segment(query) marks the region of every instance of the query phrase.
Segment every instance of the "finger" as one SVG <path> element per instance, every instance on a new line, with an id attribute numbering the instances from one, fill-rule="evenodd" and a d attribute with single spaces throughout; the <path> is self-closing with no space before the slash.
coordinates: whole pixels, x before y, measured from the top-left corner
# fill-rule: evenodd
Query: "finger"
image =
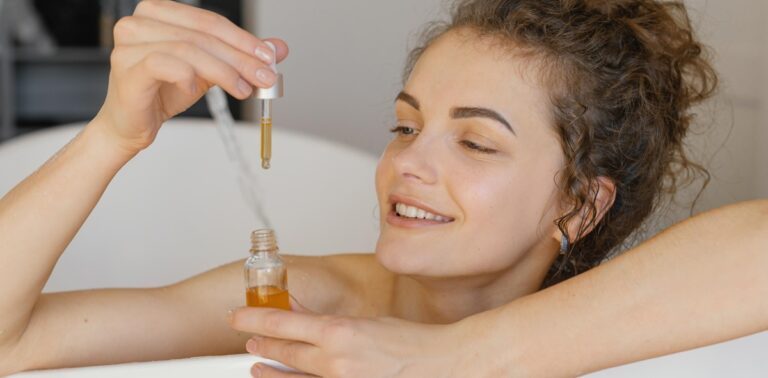
<path id="1" fill-rule="evenodd" d="M 286 58 L 289 53 L 289 48 L 286 42 L 281 39 L 277 38 L 266 38 L 262 41 L 268 41 L 272 43 L 275 47 L 277 60 L 278 63 L 282 61 Z"/>
<path id="2" fill-rule="evenodd" d="M 211 86 L 218 85 L 235 97 L 241 99 L 247 98 L 253 91 L 252 86 L 242 79 L 237 71 L 232 67 L 191 43 L 183 42 L 161 42 L 148 44 L 116 47 L 113 51 L 113 65 L 119 70 L 123 67 L 149 63 L 146 58 L 151 55 L 159 53 L 167 54 L 187 63 L 193 67 L 196 76 L 201 78 Z"/>
<path id="3" fill-rule="evenodd" d="M 294 372 L 285 371 L 262 363 L 255 363 L 251 369 L 251 373 L 252 377 L 267 378 L 298 378 L 317 377 L 316 375 Z"/>
<path id="4" fill-rule="evenodd" d="M 210 34 L 248 54 L 260 55 L 267 54 L 274 59 L 271 49 L 261 40 L 234 24 L 225 17 L 213 12 L 170 1 L 145 0 L 139 3 L 133 15 L 155 19 L 167 23 Z M 276 58 L 278 62 L 287 56 L 278 54 Z M 278 51 L 287 55 L 288 50 L 281 47 Z M 281 45 L 285 46 L 284 42 L 280 41 Z"/>
<path id="5" fill-rule="evenodd" d="M 281 339 L 305 342 L 316 345 L 322 338 L 322 331 L 326 321 L 324 317 L 311 314 L 266 308 L 250 307 L 242 307 L 235 310 L 230 318 L 232 328 L 238 330 Z"/>
<path id="6" fill-rule="evenodd" d="M 253 336 L 246 344 L 246 350 L 250 353 L 265 358 L 277 361 L 285 365 L 298 370 L 311 373 L 322 363 L 320 356 L 321 351 L 316 346 L 301 342 L 289 341 L 267 337 Z"/>
<path id="7" fill-rule="evenodd" d="M 239 72 L 241 76 L 254 85 L 271 87 L 276 79 L 274 72 L 262 61 L 252 54 L 247 54 L 209 34 L 141 17 L 123 17 L 115 28 L 114 34 L 116 45 L 124 45 L 182 41 L 191 43 L 230 65 Z"/>

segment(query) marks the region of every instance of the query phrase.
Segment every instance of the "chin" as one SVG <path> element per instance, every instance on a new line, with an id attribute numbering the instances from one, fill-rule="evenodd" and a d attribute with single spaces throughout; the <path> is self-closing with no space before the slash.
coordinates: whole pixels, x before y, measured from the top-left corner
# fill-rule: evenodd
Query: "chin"
<path id="1" fill-rule="evenodd" d="M 398 243 L 383 243 L 380 239 L 376 246 L 375 255 L 379 263 L 388 270 L 394 273 L 404 275 L 421 275 L 425 273 L 424 264 L 420 261 L 420 257 L 424 257 L 418 248 L 409 248 L 405 246 L 392 245 Z"/>

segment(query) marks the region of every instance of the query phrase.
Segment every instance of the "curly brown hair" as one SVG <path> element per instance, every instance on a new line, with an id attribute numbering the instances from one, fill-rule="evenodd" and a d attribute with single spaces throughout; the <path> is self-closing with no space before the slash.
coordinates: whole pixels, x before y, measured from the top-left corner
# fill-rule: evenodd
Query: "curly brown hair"
<path id="1" fill-rule="evenodd" d="M 674 193 L 681 184 L 680 178 L 701 175 L 708 181 L 708 172 L 686 156 L 683 142 L 693 118 L 691 107 L 711 96 L 717 85 L 717 75 L 703 53 L 704 47 L 695 39 L 685 5 L 680 1 L 664 2 L 649 0 L 460 0 L 455 3 L 450 22 L 432 23 L 424 32 L 422 43 L 410 53 L 404 77 L 408 77 L 417 60 L 433 41 L 450 30 L 459 29 L 471 31 L 479 37 L 491 37 L 500 48 L 508 47 L 534 57 L 543 68 L 541 78 L 549 89 L 556 130 L 560 137 L 566 163 L 557 180 L 570 211 L 555 222 L 566 236 L 566 223 L 584 213 L 577 235 L 568 235 L 572 242 L 568 251 L 557 258 L 544 281 L 545 288 L 598 265 L 652 214 L 665 193 Z M 602 218 L 596 222 L 597 177 L 609 178 L 616 185 L 615 202 Z"/>

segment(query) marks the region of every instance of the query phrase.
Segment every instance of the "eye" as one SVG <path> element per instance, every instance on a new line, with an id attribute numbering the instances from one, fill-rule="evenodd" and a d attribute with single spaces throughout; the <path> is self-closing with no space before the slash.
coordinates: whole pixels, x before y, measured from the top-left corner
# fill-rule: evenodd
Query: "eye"
<path id="1" fill-rule="evenodd" d="M 461 140 L 460 144 L 469 149 L 480 153 L 491 154 L 495 153 L 498 151 L 493 149 L 482 146 L 476 143 L 469 140 Z"/>
<path id="2" fill-rule="evenodd" d="M 390 128 L 390 132 L 401 135 L 408 136 L 414 135 L 418 134 L 418 130 L 414 128 L 406 126 L 398 125 L 391 129 Z"/>

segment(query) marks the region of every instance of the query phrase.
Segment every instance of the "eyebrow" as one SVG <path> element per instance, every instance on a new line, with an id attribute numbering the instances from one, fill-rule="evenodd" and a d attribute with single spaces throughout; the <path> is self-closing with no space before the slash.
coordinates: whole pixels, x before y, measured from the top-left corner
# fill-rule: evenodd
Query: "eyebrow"
<path id="1" fill-rule="evenodd" d="M 474 118 L 487 118 L 497 121 L 515 135 L 517 135 L 515 131 L 507 120 L 497 112 L 489 108 L 477 107 L 452 107 L 450 114 L 453 119 Z M 408 104 L 417 110 L 420 110 L 420 103 L 415 97 L 403 91 L 401 91 L 397 96 L 395 101 L 402 101 Z"/>
<path id="2" fill-rule="evenodd" d="M 499 122 L 515 135 L 517 134 L 508 121 L 497 112 L 488 108 L 474 107 L 457 107 L 451 109 L 451 117 L 456 119 L 465 118 L 473 118 L 477 117 L 484 118 L 488 118 Z"/>
<path id="3" fill-rule="evenodd" d="M 401 91 L 397 96 L 395 101 L 402 101 L 408 104 L 417 110 L 420 110 L 420 104 L 418 100 L 416 98 L 409 94 L 403 91 Z"/>

